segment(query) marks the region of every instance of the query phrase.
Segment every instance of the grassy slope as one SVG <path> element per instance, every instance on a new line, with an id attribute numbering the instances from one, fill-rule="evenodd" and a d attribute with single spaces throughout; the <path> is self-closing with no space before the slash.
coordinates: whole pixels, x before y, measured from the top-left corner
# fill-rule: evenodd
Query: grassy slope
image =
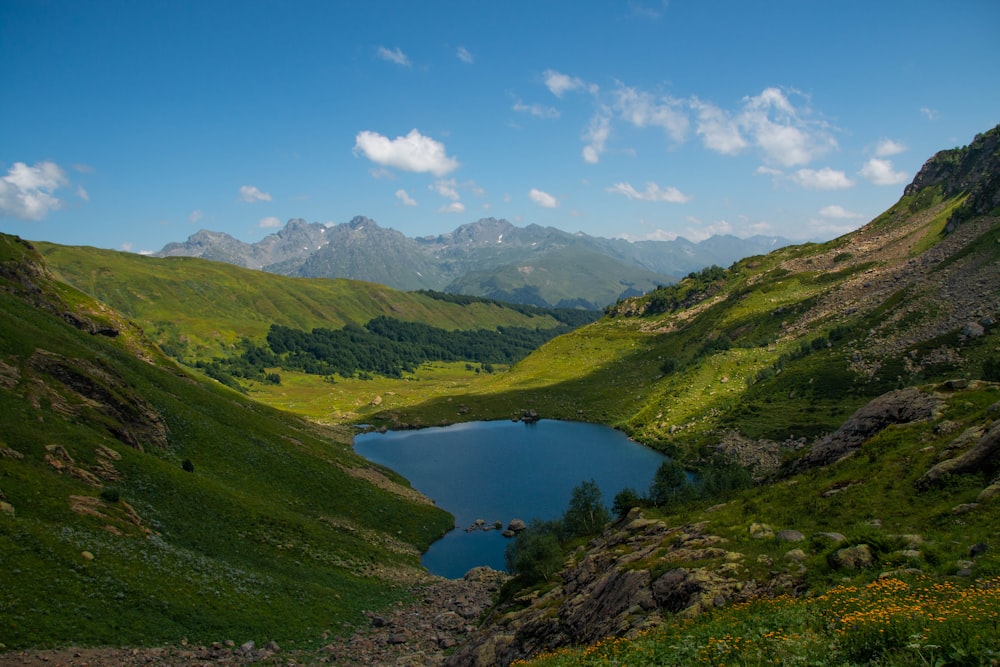
<path id="1" fill-rule="evenodd" d="M 360 613 L 403 594 L 392 581 L 418 571 L 418 553 L 452 523 L 444 512 L 376 487 L 345 470 L 373 467 L 352 453 L 348 433 L 320 427 L 253 402 L 218 385 L 190 375 L 162 356 L 115 314 L 76 291 L 39 276 L 12 275 L 10 267 L 29 265 L 38 258 L 11 237 L 0 236 L 0 362 L 0 448 L 0 497 L 6 505 L 0 515 L 0 560 L 5 570 L 0 595 L 0 640 L 7 648 L 67 644 L 150 644 L 185 636 L 195 642 L 231 639 L 318 641 L 322 631 L 362 620 Z M 162 417 L 167 435 L 165 448 L 146 440 L 143 451 L 123 444 L 113 433 L 137 426 L 121 423 L 103 399 L 110 395 L 121 406 L 147 405 Z M 123 331 L 117 338 L 88 333 L 65 323 L 66 311 Z M 51 444 L 63 447 L 73 462 L 59 471 L 46 460 Z M 37 360 L 56 358 L 80 373 L 76 376 L 47 372 Z M 114 473 L 101 468 L 101 447 L 110 449 Z M 404 488 L 407 484 L 388 470 L 381 473 Z M 194 473 L 181 469 L 185 458 L 194 463 Z M 103 475 L 87 483 L 81 471 Z M 42 289 L 40 293 L 24 289 L 25 280 Z"/>
<path id="2" fill-rule="evenodd" d="M 169 349 L 184 352 L 183 357 L 204 358 L 222 354 L 242 336 L 263 339 L 272 323 L 307 330 L 317 327 L 338 328 L 348 323 L 362 324 L 379 315 L 451 329 L 494 328 L 499 325 L 550 328 L 559 324 L 551 317 L 531 317 L 494 304 L 475 303 L 464 307 L 415 293 L 401 292 L 376 284 L 345 280 L 291 278 L 195 258 L 154 258 L 94 248 L 37 243 L 48 264 L 60 278 L 138 322 L 153 340 Z"/>

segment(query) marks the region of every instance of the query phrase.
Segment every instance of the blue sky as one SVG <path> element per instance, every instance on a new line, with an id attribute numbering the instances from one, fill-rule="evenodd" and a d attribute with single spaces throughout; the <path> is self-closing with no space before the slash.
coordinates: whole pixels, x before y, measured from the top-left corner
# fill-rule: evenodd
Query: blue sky
<path id="1" fill-rule="evenodd" d="M 714 233 L 782 235 L 794 239 L 828 239 L 864 224 L 894 203 L 925 160 L 939 150 L 964 145 L 1000 121 L 1000 3 L 994 0 L 797 2 L 684 0 L 504 2 L 440 1 L 297 2 L 0 0 L 0 230 L 30 239 L 147 252 L 206 228 L 255 242 L 293 218 L 340 224 L 362 214 L 410 236 L 438 234 L 487 216 L 609 237 L 700 240 Z"/>

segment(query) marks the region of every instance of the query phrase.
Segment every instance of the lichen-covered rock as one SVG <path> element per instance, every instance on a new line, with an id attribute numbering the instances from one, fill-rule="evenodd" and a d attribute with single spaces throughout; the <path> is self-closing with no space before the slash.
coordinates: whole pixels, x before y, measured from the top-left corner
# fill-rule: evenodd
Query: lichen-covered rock
<path id="1" fill-rule="evenodd" d="M 875 556 L 871 547 L 866 544 L 859 544 L 857 545 L 840 549 L 834 553 L 831 559 L 831 564 L 836 567 L 848 570 L 858 570 L 870 567 L 875 564 Z"/>
<path id="2" fill-rule="evenodd" d="M 809 452 L 798 461 L 797 467 L 806 468 L 831 464 L 857 451 L 863 443 L 890 425 L 910 423 L 933 418 L 941 406 L 941 400 L 935 396 L 924 392 L 914 387 L 893 391 L 878 397 L 859 409 L 836 431 L 812 446 Z"/>
<path id="3" fill-rule="evenodd" d="M 918 488 L 927 488 L 939 483 L 946 475 L 959 474 L 983 471 L 1000 467 L 1000 421 L 996 421 L 986 430 L 971 448 L 959 455 L 940 462 L 927 471 L 916 483 Z M 959 448 L 950 446 L 946 451 L 954 451 Z"/>

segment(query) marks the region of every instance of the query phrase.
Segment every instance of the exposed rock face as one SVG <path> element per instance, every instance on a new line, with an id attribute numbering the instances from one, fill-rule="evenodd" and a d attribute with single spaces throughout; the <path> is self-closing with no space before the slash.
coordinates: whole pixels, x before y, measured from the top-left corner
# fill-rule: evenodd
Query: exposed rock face
<path id="1" fill-rule="evenodd" d="M 141 451 L 144 447 L 167 448 L 167 427 L 160 414 L 119 375 L 110 367 L 86 359 L 72 359 L 59 354 L 39 349 L 29 358 L 28 365 L 33 372 L 46 377 L 48 381 L 35 383 L 30 391 L 45 395 L 55 410 L 69 417 L 76 415 L 85 410 L 96 410 L 110 419 L 105 420 L 107 429 L 118 441 Z M 32 399 L 36 401 L 41 397 L 36 396 Z"/>
<path id="2" fill-rule="evenodd" d="M 872 437 L 888 426 L 895 424 L 904 424 L 932 418 L 941 405 L 941 400 L 914 387 L 910 387 L 882 395 L 859 409 L 836 431 L 813 446 L 807 454 L 797 463 L 804 468 L 831 464 L 857 451 L 865 441 Z"/>
<path id="3" fill-rule="evenodd" d="M 1000 421 L 995 421 L 990 427 L 985 430 L 972 447 L 957 456 L 942 461 L 934 466 L 923 475 L 916 483 L 919 488 L 927 488 L 935 484 L 947 475 L 958 474 L 980 471 L 995 472 L 1000 466 Z M 953 445 L 962 440 L 968 440 L 967 434 L 962 434 Z M 947 448 L 945 452 L 954 451 L 960 448 L 960 445 Z"/>
<path id="4" fill-rule="evenodd" d="M 444 663 L 456 667 L 481 667 L 501 665 L 564 646 L 592 643 L 609 636 L 629 636 L 656 625 L 664 614 L 691 614 L 766 593 L 773 587 L 790 586 L 792 582 L 778 579 L 764 584 L 739 576 L 743 554 L 726 551 L 724 538 L 708 533 L 704 523 L 671 527 L 662 521 L 647 519 L 636 509 L 607 528 L 603 534 L 573 555 L 563 571 L 561 585 L 537 597 L 517 600 L 501 609 Z"/>
<path id="5" fill-rule="evenodd" d="M 949 222 L 949 228 L 974 215 L 984 215 L 1000 206 L 1000 125 L 990 131 L 977 135 L 971 144 L 963 148 L 941 151 L 928 160 L 904 191 L 904 195 L 915 195 L 925 187 L 940 186 L 945 197 L 950 197 L 963 192 L 969 193 L 968 199 L 953 215 Z"/>

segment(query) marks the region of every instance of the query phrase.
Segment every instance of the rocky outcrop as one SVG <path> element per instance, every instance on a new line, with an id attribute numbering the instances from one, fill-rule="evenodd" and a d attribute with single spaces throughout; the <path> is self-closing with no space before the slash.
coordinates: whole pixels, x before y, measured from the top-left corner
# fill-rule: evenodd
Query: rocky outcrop
<path id="1" fill-rule="evenodd" d="M 944 455 L 962 449 L 962 444 L 975 438 L 975 444 L 960 454 L 937 463 L 915 482 L 918 488 L 926 489 L 938 483 L 948 475 L 981 472 L 995 473 L 1000 466 L 1000 421 L 995 421 L 988 428 L 978 429 L 972 432 L 965 432 L 943 451 Z"/>
<path id="2" fill-rule="evenodd" d="M 893 391 L 878 397 L 856 411 L 838 430 L 819 441 L 796 463 L 799 469 L 831 464 L 856 452 L 863 443 L 890 425 L 910 423 L 933 418 L 941 405 L 941 400 L 934 395 L 926 393 L 914 387 Z"/>
<path id="3" fill-rule="evenodd" d="M 635 509 L 569 558 L 558 586 L 541 594 L 533 592 L 498 607 L 470 639 L 448 658 L 446 665 L 468 667 L 503 665 L 564 646 L 588 644 L 610 636 L 632 636 L 657 624 L 665 613 L 689 615 L 794 585 L 779 576 L 763 584 L 748 577 L 741 563 L 745 555 L 726 550 L 726 540 L 708 532 L 706 522 L 672 527 L 663 521 L 646 518 Z"/>
<path id="4" fill-rule="evenodd" d="M 963 220 L 976 215 L 986 215 L 1000 206 L 1000 125 L 978 136 L 968 146 L 939 152 L 927 161 L 904 191 L 904 196 L 918 195 L 925 187 L 939 187 L 946 198 L 962 193 L 968 193 L 967 199 L 954 213 L 948 223 L 951 229 Z"/>
<path id="5" fill-rule="evenodd" d="M 41 381 L 32 383 L 32 400 L 37 403 L 43 396 L 55 410 L 68 417 L 74 417 L 88 410 L 95 410 L 103 415 L 105 426 L 114 438 L 130 447 L 141 450 L 148 446 L 162 449 L 168 447 L 167 427 L 161 415 L 110 366 L 86 359 L 70 358 L 38 348 L 29 359 L 27 364 Z"/>

